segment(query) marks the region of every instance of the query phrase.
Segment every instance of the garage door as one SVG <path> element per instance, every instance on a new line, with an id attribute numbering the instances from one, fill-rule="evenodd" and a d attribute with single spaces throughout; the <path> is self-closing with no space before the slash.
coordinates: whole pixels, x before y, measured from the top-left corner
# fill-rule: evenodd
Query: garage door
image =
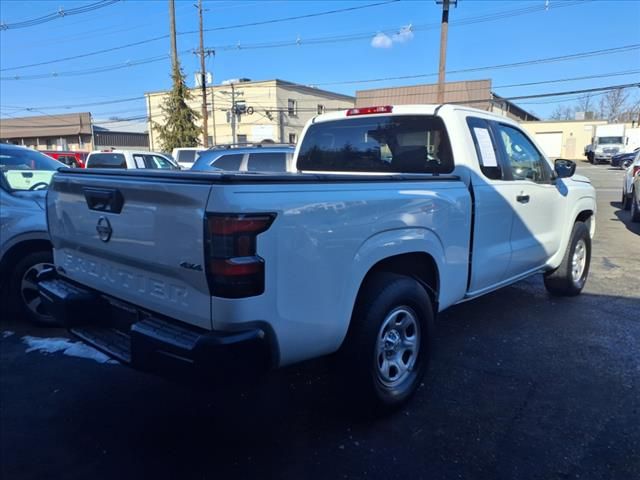
<path id="1" fill-rule="evenodd" d="M 547 157 L 556 158 L 561 157 L 562 143 L 562 132 L 545 132 L 541 133 L 536 133 L 535 136 L 537 142 L 540 146 Z"/>

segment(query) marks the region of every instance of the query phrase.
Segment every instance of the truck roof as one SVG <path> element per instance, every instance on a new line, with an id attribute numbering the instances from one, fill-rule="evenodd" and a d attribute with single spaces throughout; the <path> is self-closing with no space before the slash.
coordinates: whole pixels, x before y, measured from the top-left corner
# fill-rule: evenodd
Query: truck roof
<path id="1" fill-rule="evenodd" d="M 354 109 L 341 110 L 319 115 L 312 120 L 312 123 L 322 122 L 343 119 L 352 116 L 374 116 L 382 114 L 403 115 L 433 115 L 440 110 L 454 110 L 471 112 L 479 115 L 492 117 L 504 122 L 515 123 L 512 119 L 504 116 L 483 110 L 463 105 L 446 104 L 422 104 L 400 105 L 394 105 L 363 107 L 357 107 Z M 353 114 L 354 110 L 366 110 L 372 108 L 377 108 L 390 109 L 390 112 L 361 113 Z"/>

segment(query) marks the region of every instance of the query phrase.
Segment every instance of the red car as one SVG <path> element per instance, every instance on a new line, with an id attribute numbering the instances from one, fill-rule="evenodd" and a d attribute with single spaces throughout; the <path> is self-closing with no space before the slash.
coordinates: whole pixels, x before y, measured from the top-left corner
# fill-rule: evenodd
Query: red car
<path id="1" fill-rule="evenodd" d="M 88 152 L 70 151 L 43 151 L 41 152 L 71 167 L 76 168 L 85 168 L 85 161 L 88 155 Z"/>

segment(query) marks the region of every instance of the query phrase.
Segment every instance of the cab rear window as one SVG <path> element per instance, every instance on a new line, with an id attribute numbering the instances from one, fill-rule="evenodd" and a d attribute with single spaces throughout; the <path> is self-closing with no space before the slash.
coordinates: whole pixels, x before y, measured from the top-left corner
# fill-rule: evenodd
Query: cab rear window
<path id="1" fill-rule="evenodd" d="M 423 173 L 449 173 L 453 171 L 454 165 L 450 143 L 442 118 L 425 115 L 386 115 L 346 119 L 317 123 L 310 126 L 304 136 L 300 149 L 297 162 L 297 169 L 311 171 Z"/>
<path id="2" fill-rule="evenodd" d="M 123 154 L 115 153 L 98 153 L 94 154 L 91 154 L 88 160 L 87 168 L 127 168 L 125 156 Z"/>

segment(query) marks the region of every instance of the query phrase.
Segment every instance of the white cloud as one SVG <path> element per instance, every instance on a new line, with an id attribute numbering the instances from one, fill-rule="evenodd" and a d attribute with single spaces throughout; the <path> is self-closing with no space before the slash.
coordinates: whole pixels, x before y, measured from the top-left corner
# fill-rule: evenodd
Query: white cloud
<path id="1" fill-rule="evenodd" d="M 390 36 L 384 33 L 380 32 L 374 36 L 371 42 L 371 46 L 375 48 L 383 48 L 387 49 L 392 47 L 394 43 L 404 43 L 409 41 L 413 39 L 414 35 L 411 24 L 401 27 L 399 31 Z"/>
<path id="2" fill-rule="evenodd" d="M 371 46 L 375 48 L 391 48 L 393 42 L 391 38 L 387 35 L 383 33 L 377 33 L 373 38 L 371 42 Z"/>
<path id="3" fill-rule="evenodd" d="M 395 43 L 403 43 L 412 40 L 414 36 L 412 29 L 412 24 L 405 26 L 401 27 L 398 33 L 392 36 L 392 41 Z"/>

